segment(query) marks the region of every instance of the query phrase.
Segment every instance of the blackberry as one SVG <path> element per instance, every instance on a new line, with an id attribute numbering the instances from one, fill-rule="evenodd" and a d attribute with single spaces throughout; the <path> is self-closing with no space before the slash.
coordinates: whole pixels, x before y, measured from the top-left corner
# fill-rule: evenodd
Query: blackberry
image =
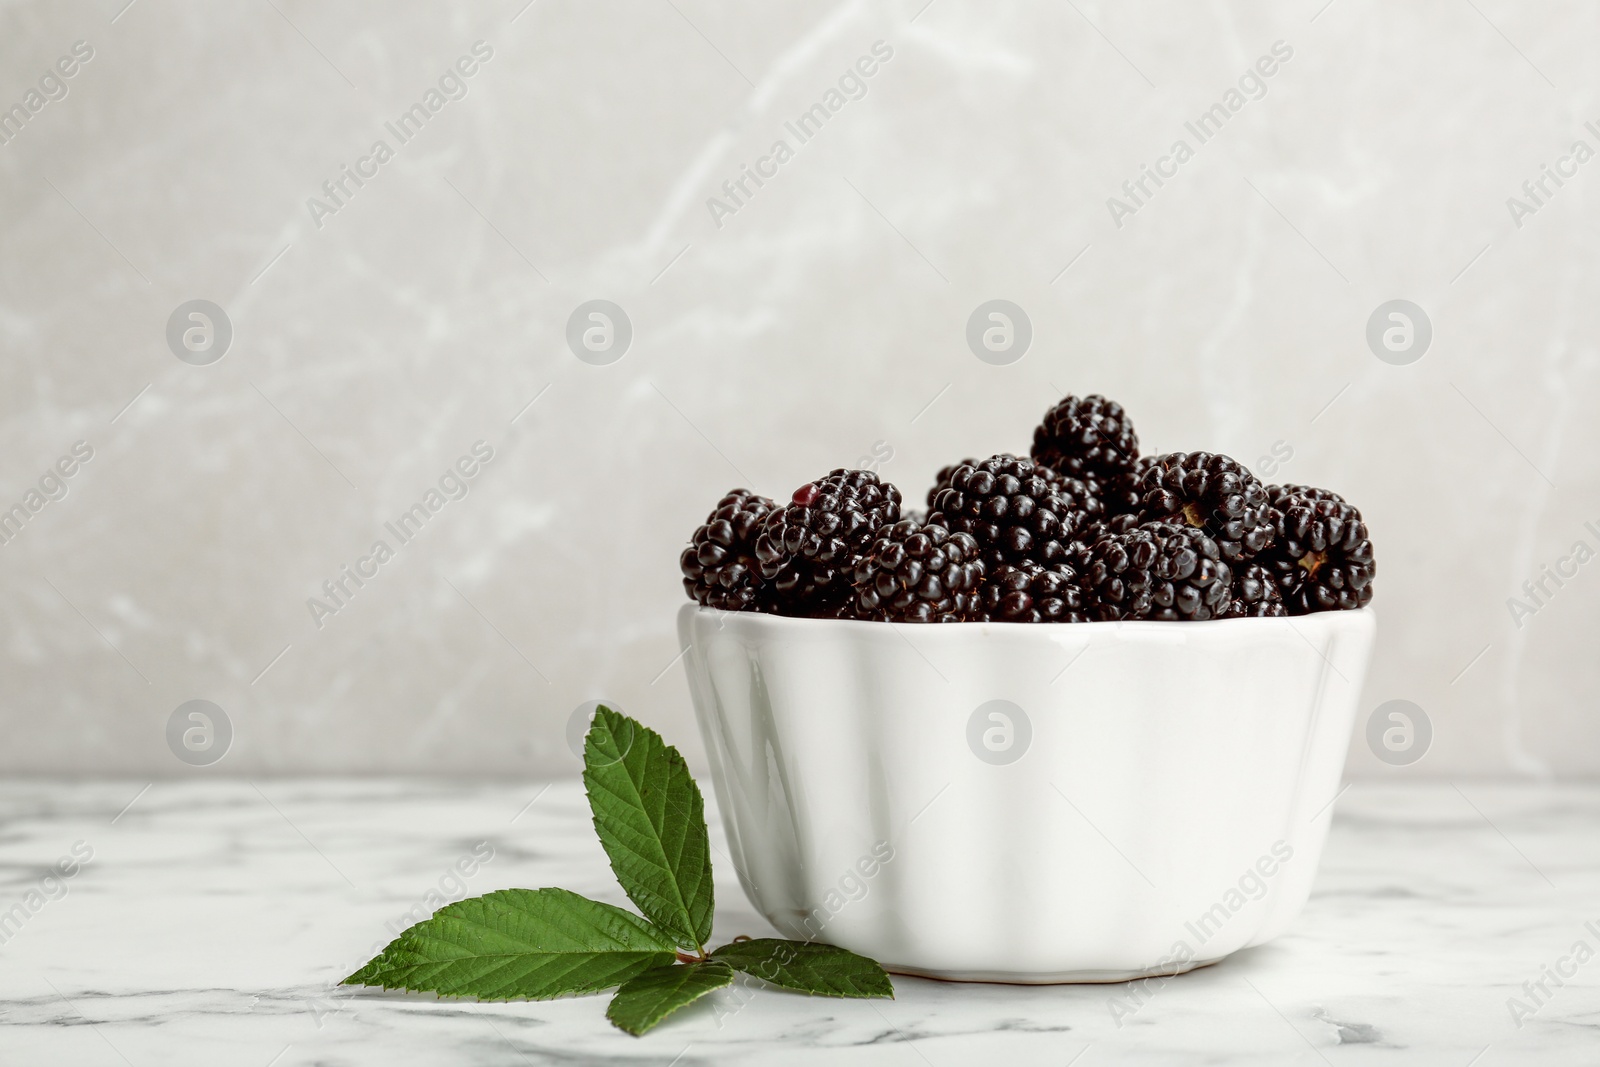
<path id="1" fill-rule="evenodd" d="M 1231 570 L 1223 560 L 1217 542 L 1200 530 L 1174 523 L 1145 523 L 1126 533 L 1104 533 L 1083 549 L 1078 569 L 1089 600 L 1089 614 L 1100 620 L 1142 619 L 1198 621 L 1218 617 L 1228 609 L 1232 578 Z"/>
<path id="2" fill-rule="evenodd" d="M 1099 493 L 1112 492 L 1122 477 L 1132 473 L 1139 455 L 1138 439 L 1131 421 L 1120 404 L 1097 394 L 1084 397 L 1066 396 L 1049 410 L 1035 430 L 1031 454 L 1034 459 L 1062 475 L 1081 479 Z"/>
<path id="3" fill-rule="evenodd" d="M 1241 562 L 1251 560 L 1273 542 L 1274 530 L 1270 504 L 1264 486 L 1242 465 L 1228 456 L 1203 452 L 1177 453 L 1157 457 L 1144 474 L 1139 516 L 1142 523 L 1172 521 L 1203 529 L 1216 543 L 1228 562 Z"/>
<path id="4" fill-rule="evenodd" d="M 873 472 L 840 468 L 795 490 L 789 505 L 775 508 L 766 518 L 754 546 L 761 576 L 769 582 L 778 611 L 785 614 L 834 615 L 850 601 L 852 569 L 880 529 L 900 519 L 901 492 L 891 484 L 881 482 Z"/>
<path id="5" fill-rule="evenodd" d="M 951 533 L 942 526 L 905 519 L 883 529 L 853 569 L 856 619 L 919 623 L 961 621 L 974 613 L 984 572 L 976 541 L 967 533 Z"/>
<path id="6" fill-rule="evenodd" d="M 1234 575 L 1229 604 L 1224 617 L 1282 617 L 1288 614 L 1283 604 L 1275 573 L 1269 567 L 1259 563 L 1248 563 L 1238 569 Z"/>
<path id="7" fill-rule="evenodd" d="M 926 499 L 927 506 L 930 511 L 934 509 L 934 502 L 939 491 L 950 486 L 951 478 L 958 469 L 963 466 L 977 466 L 981 460 L 974 458 L 967 458 L 957 463 L 946 466 L 940 469 L 936 475 L 934 484 L 928 492 Z"/>
<path id="8" fill-rule="evenodd" d="M 1137 515 L 1142 499 L 1141 486 L 1145 474 L 1157 461 L 1158 457 L 1146 456 L 1136 459 L 1133 469 L 1116 475 L 1109 483 L 1091 482 L 1091 488 L 1100 498 L 1108 516 L 1125 515 Z"/>
<path id="9" fill-rule="evenodd" d="M 1079 531 L 1077 542 L 1082 545 L 1091 544 L 1103 534 L 1110 533 L 1120 534 L 1130 532 L 1140 524 L 1137 514 L 1123 513 L 1107 516 L 1102 519 L 1085 524 Z"/>
<path id="10" fill-rule="evenodd" d="M 762 524 L 775 506 L 772 500 L 743 489 L 734 489 L 724 496 L 702 525 L 696 529 L 680 557 L 685 590 L 691 598 L 704 606 L 725 610 L 772 611 L 770 598 L 758 570 L 753 546 Z"/>
<path id="11" fill-rule="evenodd" d="M 1288 614 L 1300 615 L 1327 610 L 1349 610 L 1365 606 L 1372 599 L 1375 564 L 1373 548 L 1359 510 L 1331 491 L 1296 485 L 1268 486 L 1267 491 L 1275 525 L 1276 545 L 1263 557 L 1273 573 Z"/>
<path id="12" fill-rule="evenodd" d="M 1089 622 L 1086 596 L 1080 585 L 1077 571 L 1070 564 L 1060 563 L 1048 566 L 1026 561 L 1020 565 L 1002 564 L 986 579 L 982 592 L 983 618 L 989 621 L 1004 622 Z"/>
<path id="13" fill-rule="evenodd" d="M 928 519 L 955 532 L 970 534 L 977 540 L 987 566 L 1028 561 L 1044 565 L 1066 561 L 1068 545 L 1079 528 L 1103 514 L 1100 502 L 1082 481 L 1062 477 L 1033 461 L 1002 453 L 975 465 L 963 464 L 951 474 L 949 484 L 936 493 Z"/>

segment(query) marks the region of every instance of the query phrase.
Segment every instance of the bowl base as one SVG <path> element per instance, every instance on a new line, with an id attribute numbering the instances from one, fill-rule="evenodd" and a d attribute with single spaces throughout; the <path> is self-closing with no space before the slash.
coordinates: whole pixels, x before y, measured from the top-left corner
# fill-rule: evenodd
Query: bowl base
<path id="1" fill-rule="evenodd" d="M 1170 964 L 1141 970 L 1079 970 L 1056 972 L 972 971 L 937 970 L 890 964 L 884 968 L 892 974 L 955 982 L 971 982 L 1026 985 L 1072 984 L 1113 984 L 1158 977 L 1171 977 L 1219 962 L 1225 955 L 1176 966 Z"/>

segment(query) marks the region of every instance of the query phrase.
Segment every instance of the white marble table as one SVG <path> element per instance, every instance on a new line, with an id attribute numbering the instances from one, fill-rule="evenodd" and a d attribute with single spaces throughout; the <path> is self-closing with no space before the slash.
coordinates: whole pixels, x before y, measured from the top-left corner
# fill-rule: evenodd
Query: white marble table
<path id="1" fill-rule="evenodd" d="M 586 806 L 576 781 L 549 787 L 388 781 L 208 781 L 173 782 L 10 782 L 0 789 L 0 1063 L 77 1065 L 618 1064 L 1081 1064 L 1131 1063 L 1572 1064 L 1600 1063 L 1600 957 L 1577 966 L 1519 1028 L 1506 1005 L 1583 942 L 1600 949 L 1600 787 L 1357 783 L 1342 796 L 1315 893 L 1298 923 L 1279 941 L 1167 983 L 1119 1027 L 1108 1005 L 1124 986 L 1014 987 L 898 979 L 895 1002 L 837 1002 L 766 991 L 742 1004 L 726 992 L 636 1040 L 604 1022 L 604 997 L 489 1005 L 332 988 L 432 890 L 461 895 L 445 871 L 487 840 L 494 856 L 465 881 L 465 892 L 554 884 L 624 904 L 589 828 Z M 718 937 L 767 932 L 744 899 L 725 856 L 717 855 Z M 69 880 L 46 874 L 79 843 L 94 854 Z"/>

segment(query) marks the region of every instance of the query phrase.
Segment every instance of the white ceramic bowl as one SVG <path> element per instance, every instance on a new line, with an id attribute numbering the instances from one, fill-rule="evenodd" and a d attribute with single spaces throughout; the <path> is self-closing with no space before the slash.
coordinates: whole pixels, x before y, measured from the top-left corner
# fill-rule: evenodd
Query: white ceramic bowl
<path id="1" fill-rule="evenodd" d="M 1280 934 L 1307 900 L 1329 821 L 1375 630 L 1371 609 L 1288 618 L 1179 622 L 899 625 L 716 612 L 688 605 L 678 617 L 690 684 L 735 865 L 749 899 L 785 936 L 825 940 L 871 956 L 893 971 L 951 979 L 1020 982 L 1116 981 L 1188 970 Z"/>

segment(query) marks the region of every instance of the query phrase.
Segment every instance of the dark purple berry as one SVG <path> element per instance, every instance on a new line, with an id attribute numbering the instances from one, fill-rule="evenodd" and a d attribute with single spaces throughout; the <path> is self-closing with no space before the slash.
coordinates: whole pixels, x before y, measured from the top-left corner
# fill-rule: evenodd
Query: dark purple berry
<path id="1" fill-rule="evenodd" d="M 838 610 L 851 601 L 851 571 L 880 530 L 900 519 L 900 491 L 868 471 L 841 468 L 796 490 L 788 505 L 770 512 L 754 545 L 761 576 L 770 583 L 779 614 L 837 616 Z"/>
<path id="2" fill-rule="evenodd" d="M 1108 482 L 1091 482 L 1091 488 L 1101 499 L 1107 516 L 1137 515 L 1142 497 L 1141 487 L 1144 475 L 1157 461 L 1158 457 L 1146 456 L 1137 459 L 1132 470 L 1118 473 Z"/>
<path id="3" fill-rule="evenodd" d="M 1049 410 L 1035 430 L 1031 454 L 1034 459 L 1061 474 L 1084 481 L 1099 495 L 1111 494 L 1126 476 L 1133 472 L 1139 456 L 1138 438 L 1130 419 L 1120 404 L 1097 394 L 1082 397 L 1066 396 Z M 1112 501 L 1107 501 L 1107 510 L 1118 511 Z"/>
<path id="4" fill-rule="evenodd" d="M 1059 563 L 1049 566 L 1027 562 L 1018 565 L 1002 564 L 987 577 L 983 589 L 983 613 L 986 620 L 998 622 L 1086 622 L 1091 618 L 1086 610 L 1087 598 L 1079 583 L 1077 571 L 1069 564 Z"/>
<path id="5" fill-rule="evenodd" d="M 1101 505 L 1081 480 L 1065 478 L 1029 460 L 1003 453 L 975 465 L 963 464 L 951 474 L 949 484 L 937 492 L 927 521 L 974 536 L 990 569 L 1004 563 L 1034 562 L 1045 566 L 1066 561 L 1068 546 L 1082 525 L 1101 516 Z"/>
<path id="6" fill-rule="evenodd" d="M 1172 523 L 1147 523 L 1125 533 L 1102 533 L 1093 543 L 1084 547 L 1078 568 L 1089 602 L 1088 611 L 1097 619 L 1205 620 L 1221 616 L 1229 605 L 1232 575 L 1215 541 L 1199 529 Z"/>
<path id="7" fill-rule="evenodd" d="M 934 484 L 926 496 L 926 504 L 930 511 L 934 509 L 934 501 L 940 491 L 950 486 L 951 478 L 958 469 L 963 466 L 971 466 L 976 467 L 981 461 L 976 458 L 968 458 L 959 462 L 945 466 L 937 472 Z"/>
<path id="8" fill-rule="evenodd" d="M 1179 452 L 1159 456 L 1143 475 L 1140 523 L 1175 522 L 1204 530 L 1216 542 L 1226 561 L 1239 562 L 1251 560 L 1272 543 L 1274 532 L 1270 505 L 1263 485 L 1244 467 L 1229 456 L 1204 452 L 1185 453 Z"/>
<path id="9" fill-rule="evenodd" d="M 906 519 L 883 529 L 853 569 L 856 619 L 919 623 L 962 621 L 974 614 L 984 573 L 976 541 L 969 534 L 948 532 L 944 527 Z"/>
<path id="10" fill-rule="evenodd" d="M 1276 576 L 1268 566 L 1257 562 L 1242 565 L 1235 570 L 1229 604 L 1225 617 L 1279 617 L 1287 615 L 1277 584 Z"/>
<path id="11" fill-rule="evenodd" d="M 1375 562 L 1372 544 L 1359 510 L 1331 491 L 1296 485 L 1267 486 L 1277 543 L 1261 558 L 1271 571 L 1288 614 L 1299 615 L 1328 610 L 1351 610 L 1365 606 L 1372 599 Z"/>
<path id="12" fill-rule="evenodd" d="M 763 522 L 774 508 L 773 500 L 737 488 L 724 496 L 703 524 L 693 532 L 690 544 L 681 554 L 680 563 L 685 589 L 690 598 L 705 606 L 723 610 L 773 611 L 774 607 L 757 566 L 754 544 Z"/>

